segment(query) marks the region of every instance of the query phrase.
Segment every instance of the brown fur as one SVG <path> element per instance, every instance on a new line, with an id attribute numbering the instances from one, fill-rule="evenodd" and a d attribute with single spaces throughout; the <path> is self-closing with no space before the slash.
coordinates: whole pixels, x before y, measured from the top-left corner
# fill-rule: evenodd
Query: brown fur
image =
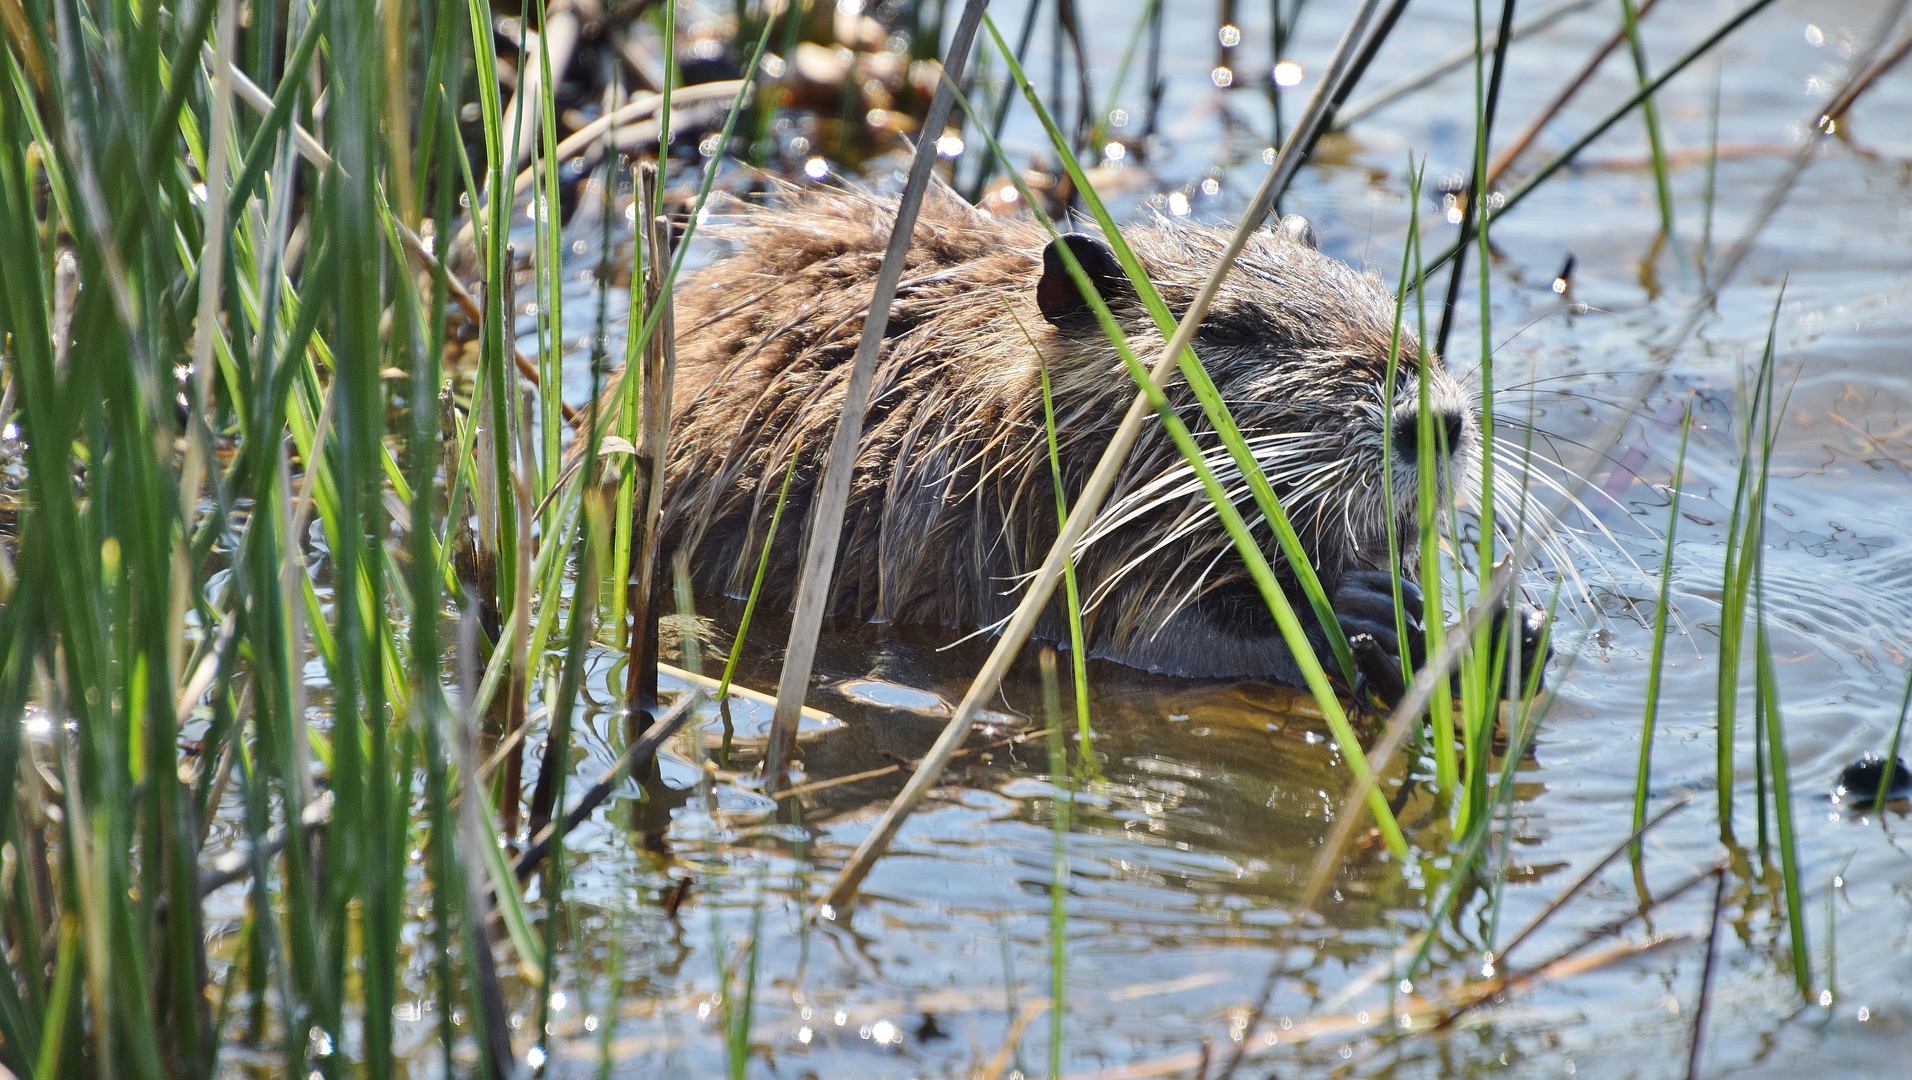
<path id="1" fill-rule="evenodd" d="M 1059 529 L 1041 403 L 1040 366 L 1051 373 L 1065 489 L 1074 498 L 1136 391 L 1115 350 L 1092 325 L 1051 326 L 1034 300 L 1047 234 L 1031 220 L 990 216 L 937 189 L 925 201 L 873 381 L 829 609 L 834 615 L 968 631 L 997 624 L 1016 606 L 1022 577 L 1038 567 Z M 762 601 L 782 609 L 792 603 L 812 504 L 894 213 L 894 201 L 854 192 L 786 194 L 776 208 L 747 210 L 715 230 L 732 250 L 686 280 L 675 295 L 678 361 L 662 528 L 664 554 L 686 549 L 700 591 L 746 593 L 791 451 L 802 444 Z M 1331 592 L 1347 570 L 1387 559 L 1381 447 L 1393 417 L 1417 395 L 1410 370 L 1391 394 L 1382 389 L 1395 305 L 1383 284 L 1271 228 L 1257 233 L 1226 281 L 1195 346 L 1265 468 Z M 1145 669 L 1197 676 L 1254 676 L 1294 681 L 1296 669 L 1197 481 L 1157 422 L 1150 421 L 1077 558 L 1089 652 Z M 1228 240 L 1224 230 L 1156 218 L 1124 230 L 1174 312 L 1184 311 Z M 1280 570 L 1280 553 L 1189 391 L 1179 381 L 1170 395 Z M 1476 436 L 1460 389 L 1440 370 L 1430 385 L 1441 407 L 1460 412 L 1457 460 L 1466 481 Z M 1132 298 L 1115 311 L 1142 362 L 1152 363 L 1164 339 Z M 1404 546 L 1412 547 L 1414 468 L 1395 460 L 1395 514 Z M 1055 607 L 1041 632 L 1066 637 Z M 1401 355 L 1416 356 L 1411 334 Z"/>

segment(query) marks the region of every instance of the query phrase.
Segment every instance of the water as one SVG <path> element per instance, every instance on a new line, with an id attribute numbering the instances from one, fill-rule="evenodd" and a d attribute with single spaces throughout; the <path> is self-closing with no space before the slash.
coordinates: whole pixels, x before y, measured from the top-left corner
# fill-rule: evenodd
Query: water
<path id="1" fill-rule="evenodd" d="M 1592 634 L 1518 774 L 1500 899 L 1474 891 L 1441 926 L 1415 993 L 1443 993 L 1484 963 L 1628 833 L 1662 528 L 1681 406 L 1696 408 L 1673 580 L 1675 621 L 1654 754 L 1652 806 L 1695 797 L 1645 842 L 1644 883 L 1658 893 L 1725 858 L 1732 861 L 1703 1074 L 1899 1076 L 1912 1045 L 1912 884 L 1902 811 L 1859 815 L 1825 799 L 1842 766 L 1888 741 L 1912 648 L 1912 262 L 1912 76 L 1884 78 L 1805 175 L 1655 389 L 1633 404 L 1656 347 L 1671 340 L 1700 292 L 1689 258 L 1702 226 L 1712 61 L 1670 83 L 1661 98 L 1680 227 L 1689 265 L 1650 256 L 1659 216 L 1638 119 L 1625 121 L 1494 228 L 1492 340 L 1502 409 L 1527 416 L 1568 463 L 1625 407 L 1624 473 L 1600 464 L 1571 558 L 1583 582 L 1559 638 Z M 1410 801 L 1402 818 L 1420 857 L 1406 867 L 1364 842 L 1313 920 L 1297 920 L 1292 904 L 1351 778 L 1306 698 L 1272 686 L 1185 686 L 1097 667 L 1091 699 L 1102 778 L 1081 795 L 1068 839 L 1065 1072 L 1073 1076 L 1189 1076 L 1228 1055 L 1248 1003 L 1279 957 L 1288 962 L 1246 1075 L 1683 1076 L 1712 901 L 1709 882 L 1596 947 L 1661 938 L 1655 947 L 1518 990 L 1437 1033 L 1390 1030 L 1398 947 L 1423 928 L 1448 861 L 1432 806 Z M 607 1047 L 613 1075 L 690 1078 L 724 1073 L 723 979 L 760 921 L 750 1074 L 833 1078 L 1042 1074 L 1047 1062 L 1053 786 L 1042 744 L 1007 741 L 1041 712 L 1032 669 L 1013 674 L 976 746 L 904 829 L 849 918 L 811 926 L 803 917 L 903 780 L 897 773 L 813 791 L 789 825 L 747 778 L 761 707 L 734 716 L 728 756 L 717 717 L 703 726 L 709 771 L 686 739 L 665 755 L 652 820 L 667 812 L 669 857 L 643 854 L 627 830 L 633 787 L 573 836 L 572 918 L 552 1025 L 553 1074 L 593 1076 Z M 1741 847 L 1723 848 L 1715 823 L 1713 697 L 1723 533 L 1738 465 L 1740 386 L 1757 360 L 1775 302 L 1784 418 L 1773 457 L 1766 598 L 1792 772 L 1815 1000 L 1803 1004 L 1791 980 L 1777 874 L 1756 867 L 1750 691 L 1741 711 L 1735 810 Z M 1717 251 L 1738 239 L 1780 176 L 1805 126 L 1875 31 L 1877 4 L 1789 2 L 1762 13 L 1719 51 L 1721 156 L 1712 231 Z M 1311 218 L 1327 250 L 1394 280 L 1406 217 L 1406 165 L 1424 155 L 1430 178 L 1465 171 L 1471 151 L 1472 76 L 1467 68 L 1332 139 L 1283 204 Z M 1214 88 L 1218 20 L 1177 7 L 1168 17 L 1159 147 L 1121 176 L 1128 213 L 1153 203 L 1229 219 L 1257 185 L 1272 124 L 1259 85 L 1223 94 Z M 812 703 L 845 722 L 805 736 L 807 781 L 877 770 L 922 755 L 982 654 L 927 633 L 910 638 L 926 668 L 909 688 L 866 679 L 875 634 L 845 627 L 825 638 Z M 1615 26 L 1615 5 L 1597 5 L 1512 48 L 1501 131 L 1519 127 Z M 1597 878 L 1510 961 L 1523 971 L 1639 904 L 1625 861 Z M 1370 88 L 1472 38 L 1472 8 L 1447 2 L 1413 7 L 1369 76 Z M 613 761 L 621 737 L 613 656 L 593 655 L 575 774 L 586 784 Z M 1523 161 L 1529 169 L 1630 91 L 1632 68 L 1618 53 Z M 1650 59 L 1663 64 L 1725 16 L 1722 4 L 1668 4 L 1645 22 Z M 431 973 L 421 954 L 406 969 L 401 1022 L 420 1074 L 436 1071 Z M 1340 30 L 1341 12 L 1309 6 L 1290 53 L 1308 75 L 1283 103 L 1291 123 Z M 596 226 L 576 226 L 565 301 L 568 339 L 595 319 Z M 1141 4 L 1099 3 L 1086 31 L 1091 66 L 1113 73 Z M 739 681 L 774 687 L 782 621 L 760 613 Z M 1267 9 L 1241 7 L 1240 82 L 1266 77 Z M 1480 355 L 1472 263 L 1451 353 L 1471 373 Z M 1018 158 L 1043 145 L 1035 124 L 1017 110 L 1004 140 Z M 592 381 L 577 349 L 566 392 L 582 402 Z M 514 1005 L 529 1032 L 536 991 L 514 978 Z M 611 291 L 613 354 L 621 354 L 625 295 Z M 739 613 L 707 601 L 722 645 Z M 1549 286 L 1570 254 L 1578 265 L 1566 298 Z M 662 898 L 688 877 L 689 900 L 667 917 Z M 1139 118 L 1138 76 L 1117 100 Z M 1438 224 L 1427 246 L 1440 251 L 1456 230 Z M 1045 30 L 1032 53 L 1046 85 Z"/>

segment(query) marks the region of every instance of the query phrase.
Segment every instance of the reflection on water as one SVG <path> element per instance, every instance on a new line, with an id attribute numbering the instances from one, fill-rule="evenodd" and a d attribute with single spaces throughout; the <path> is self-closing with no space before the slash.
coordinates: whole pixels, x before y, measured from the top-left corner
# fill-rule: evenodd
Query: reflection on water
<path id="1" fill-rule="evenodd" d="M 1831 988 L 1830 1006 L 1799 1011 L 1785 963 L 1777 878 L 1746 872 L 1732 890 L 1706 1057 L 1708 1073 L 1897 1075 L 1912 1044 L 1912 909 L 1902 815 L 1869 821 L 1823 801 L 1842 766 L 1887 741 L 1912 647 L 1912 181 L 1912 78 L 1878 84 L 1769 228 L 1633 421 L 1611 474 L 1603 463 L 1572 553 L 1572 618 L 1593 631 L 1526 761 L 1506 827 L 1504 891 L 1470 887 L 1436 933 L 1426 991 L 1480 964 L 1627 832 L 1670 467 L 1683 405 L 1695 406 L 1673 580 L 1675 627 L 1654 752 L 1653 803 L 1702 792 L 1647 843 L 1646 881 L 1663 889 L 1721 855 L 1712 815 L 1714 660 L 1723 541 L 1738 464 L 1740 381 L 1758 356 L 1775 298 L 1785 411 L 1773 465 L 1766 598 L 1794 781 L 1815 985 Z M 748 782 L 769 711 L 749 701 L 712 711 L 661 759 L 656 806 L 669 808 L 668 856 L 639 849 L 617 804 L 572 835 L 570 944 L 554 1002 L 555 1072 L 591 1076 L 606 1053 L 617 1076 L 704 1077 L 724 1073 L 723 992 L 758 921 L 752 1076 L 1037 1075 L 1046 1065 L 1054 805 L 1061 789 L 1041 742 L 1012 737 L 1042 724 L 1034 670 L 1014 672 L 971 746 L 868 882 L 865 905 L 849 919 L 810 927 L 803 916 L 934 737 L 982 653 L 928 632 L 887 639 L 874 628 L 837 627 L 821 648 L 812 704 L 843 723 L 813 722 L 803 738 L 805 793 L 781 804 Z M 1420 858 L 1404 867 L 1367 842 L 1339 877 L 1318 919 L 1297 920 L 1290 909 L 1350 776 L 1307 698 L 1272 686 L 1186 686 L 1095 667 L 1091 697 L 1098 774 L 1078 792 L 1068 837 L 1065 1067 L 1074 1074 L 1191 1075 L 1240 1033 L 1241 1010 L 1279 956 L 1291 966 L 1275 995 L 1269 1060 L 1390 1075 L 1683 1076 L 1708 908 L 1700 889 L 1653 917 L 1669 945 L 1519 994 L 1443 1035 L 1387 1038 L 1396 956 L 1447 882 L 1435 807 L 1390 777 Z M 1694 302 L 1699 279 L 1669 254 L 1645 266 L 1659 219 L 1637 124 L 1623 124 L 1587 153 L 1601 167 L 1559 177 L 1495 228 L 1493 335 L 1501 409 L 1532 418 L 1541 449 L 1576 462 Z M 1332 139 L 1283 206 L 1311 217 L 1326 249 L 1393 279 L 1407 216 L 1405 166 L 1425 154 L 1430 178 L 1464 171 L 1472 148 L 1466 70 Z M 1213 21 L 1168 19 L 1159 146 L 1122 179 L 1127 209 L 1230 217 L 1260 179 L 1268 120 L 1261 91 L 1217 90 Z M 1721 144 L 1788 147 L 1877 17 L 1870 4 L 1789 2 L 1761 15 L 1721 53 Z M 1502 111 L 1520 121 L 1610 32 L 1615 13 L 1598 4 L 1515 46 Z M 1696 68 L 1661 95 L 1686 254 L 1703 229 L 1711 74 Z M 600 227 L 588 198 L 565 235 L 566 396 L 588 400 Z M 1783 168 L 1781 155 L 1722 153 L 1709 232 L 1720 247 L 1736 239 Z M 614 762 L 622 740 L 616 656 L 592 654 L 575 773 L 587 783 Z M 1471 7 L 1415 5 L 1375 67 L 1381 78 L 1472 38 Z M 1600 878 L 1525 949 L 1532 963 L 1636 904 L 1623 870 Z M 1544 155 L 1626 93 L 1633 74 L 1616 58 L 1540 142 Z M 419 951 L 407 970 L 400 1026 L 430 1072 L 432 972 Z M 1101 4 L 1086 37 L 1092 67 L 1113 72 L 1140 3 Z M 1715 4 L 1653 12 L 1652 59 L 1663 60 L 1715 23 Z M 759 612 L 738 681 L 768 690 L 777 682 L 781 620 Z M 1332 47 L 1341 11 L 1310 9 L 1289 52 L 1311 79 Z M 1461 371 L 1478 364 L 1476 301 L 1465 298 L 1453 351 Z M 1741 833 L 1754 822 L 1752 737 L 1740 733 Z M 620 356 L 628 296 L 622 279 L 606 293 L 611 355 Z M 1237 55 L 1267 40 L 1266 8 L 1240 7 Z M 1018 112 L 1005 134 L 1013 154 L 1038 148 L 1041 134 Z M 704 600 L 726 646 L 738 604 Z M 1569 254 L 1578 266 L 1565 299 L 1550 284 Z M 514 981 L 515 1006 L 529 1018 L 537 990 Z M 528 353 L 537 344 L 533 312 L 516 326 Z M 616 215 L 617 260 L 628 266 L 629 235 Z M 901 648 L 913 677 L 891 678 Z"/>

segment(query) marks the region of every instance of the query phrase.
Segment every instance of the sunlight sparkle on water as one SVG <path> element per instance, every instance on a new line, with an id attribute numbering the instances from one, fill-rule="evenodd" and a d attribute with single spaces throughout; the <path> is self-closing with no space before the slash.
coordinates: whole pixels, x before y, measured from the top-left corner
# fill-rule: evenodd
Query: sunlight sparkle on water
<path id="1" fill-rule="evenodd" d="M 1211 73 L 1211 79 L 1216 87 L 1226 88 L 1232 85 L 1233 79 L 1233 72 L 1228 66 L 1217 66 Z"/>
<path id="2" fill-rule="evenodd" d="M 1276 85 L 1284 88 L 1293 87 L 1301 81 L 1304 73 L 1303 68 L 1297 63 L 1286 59 L 1275 64 L 1272 71 L 1272 78 Z"/>
<path id="3" fill-rule="evenodd" d="M 804 173 L 814 180 L 821 180 L 829 173 L 828 163 L 822 157 L 812 157 L 804 165 Z"/>

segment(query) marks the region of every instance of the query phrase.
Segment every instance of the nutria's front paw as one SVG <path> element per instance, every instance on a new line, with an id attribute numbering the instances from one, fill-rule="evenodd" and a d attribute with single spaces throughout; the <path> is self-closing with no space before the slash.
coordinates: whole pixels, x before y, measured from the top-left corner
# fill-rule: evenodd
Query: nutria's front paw
<path id="1" fill-rule="evenodd" d="M 1396 578 L 1384 570 L 1361 569 L 1346 574 L 1331 601 L 1338 622 L 1348 639 L 1358 672 L 1368 689 L 1390 705 L 1404 696 L 1406 677 L 1401 665 L 1402 645 L 1399 630 L 1404 625 L 1408 638 L 1406 644 L 1410 662 L 1418 664 L 1424 654 L 1423 629 L 1419 616 L 1422 599 L 1418 586 L 1404 578 L 1399 581 L 1402 601 L 1401 621 L 1397 624 L 1394 597 Z"/>
<path id="2" fill-rule="evenodd" d="M 1517 599 L 1497 613 L 1494 625 L 1494 641 L 1503 648 L 1507 647 L 1509 623 L 1517 627 L 1519 638 L 1519 654 L 1523 675 L 1520 685 L 1520 693 L 1538 692 L 1544 685 L 1544 672 L 1553 655 L 1546 610 L 1524 599 Z M 1509 688 L 1503 685 L 1502 694 L 1506 694 Z"/>

